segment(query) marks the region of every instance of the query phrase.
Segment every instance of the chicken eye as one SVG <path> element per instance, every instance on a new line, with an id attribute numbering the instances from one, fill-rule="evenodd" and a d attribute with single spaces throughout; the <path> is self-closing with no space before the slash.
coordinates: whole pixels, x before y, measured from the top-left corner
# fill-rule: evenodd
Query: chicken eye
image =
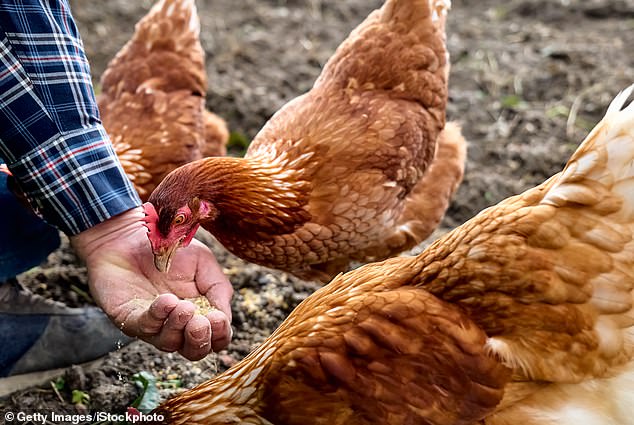
<path id="1" fill-rule="evenodd" d="M 185 220 L 185 215 L 183 214 L 177 214 L 174 219 L 173 222 L 175 225 L 179 225 L 183 223 Z"/>

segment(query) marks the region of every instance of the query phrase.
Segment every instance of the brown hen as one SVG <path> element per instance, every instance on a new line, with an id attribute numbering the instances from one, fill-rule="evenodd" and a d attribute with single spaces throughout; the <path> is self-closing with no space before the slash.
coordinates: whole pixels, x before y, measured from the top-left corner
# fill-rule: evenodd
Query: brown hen
<path id="1" fill-rule="evenodd" d="M 539 186 L 488 209 L 439 240 L 417 257 L 400 257 L 368 265 L 338 277 L 304 301 L 263 344 L 240 363 L 219 376 L 164 403 L 159 409 L 174 424 L 383 424 L 591 425 L 632 424 L 634 389 L 634 102 L 620 112 L 634 85 L 615 99 L 602 122 L 594 129 L 561 172 Z"/>
<path id="2" fill-rule="evenodd" d="M 208 158 L 177 169 L 154 191 L 146 205 L 152 245 L 158 269 L 167 270 L 173 252 L 191 237 L 200 223 L 232 252 L 249 261 L 290 272 L 302 278 L 328 280 L 338 272 L 346 270 L 351 260 L 364 262 L 384 258 L 412 247 L 427 237 L 440 221 L 463 174 L 466 144 L 456 124 L 444 125 L 449 65 L 444 32 L 446 2 L 437 0 L 388 0 L 381 9 L 375 11 L 351 33 L 328 62 L 311 90 L 290 102 L 274 115 L 253 140 L 244 158 Z"/>
<path id="3" fill-rule="evenodd" d="M 204 105 L 207 88 L 207 81 L 204 64 L 204 53 L 199 40 L 200 27 L 194 0 L 160 0 L 137 25 L 132 38 L 111 61 L 101 78 L 102 92 L 97 99 L 103 123 L 125 170 L 144 201 L 161 180 L 176 167 L 205 156 L 224 155 L 229 133 L 223 120 L 205 109 Z"/>

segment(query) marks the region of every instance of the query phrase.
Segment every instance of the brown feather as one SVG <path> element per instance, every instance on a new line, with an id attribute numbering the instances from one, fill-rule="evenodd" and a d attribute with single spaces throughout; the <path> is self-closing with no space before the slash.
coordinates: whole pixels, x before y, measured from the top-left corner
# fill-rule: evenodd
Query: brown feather
<path id="1" fill-rule="evenodd" d="M 166 402 L 159 408 L 175 423 L 223 423 L 221 418 L 235 415 L 241 423 L 309 424 L 469 424 L 481 419 L 496 406 L 502 397 L 504 384 L 509 378 L 508 370 L 486 352 L 486 334 L 458 309 L 407 283 L 421 271 L 412 259 L 399 258 L 367 266 L 339 277 L 303 302 L 265 343 L 238 365 L 213 380 Z M 252 394 L 242 403 L 236 403 L 241 394 Z M 256 418 L 251 423 L 243 418 Z"/>
<path id="2" fill-rule="evenodd" d="M 136 25 L 133 37 L 110 62 L 101 79 L 102 91 L 98 98 L 98 103 L 102 120 L 126 173 L 134 184 L 141 197 L 144 201 L 163 178 L 174 169 L 181 165 L 205 156 L 224 155 L 229 133 L 223 120 L 204 109 L 207 81 L 204 65 L 204 54 L 199 39 L 199 26 L 195 3 L 191 0 L 162 0 Z"/>

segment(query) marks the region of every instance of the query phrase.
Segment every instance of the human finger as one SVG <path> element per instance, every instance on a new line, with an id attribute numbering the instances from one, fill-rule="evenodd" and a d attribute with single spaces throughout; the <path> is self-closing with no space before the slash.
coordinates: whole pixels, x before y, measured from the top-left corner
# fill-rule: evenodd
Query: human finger
<path id="1" fill-rule="evenodd" d="M 166 320 L 180 301 L 176 295 L 167 293 L 159 295 L 150 305 L 147 309 L 140 311 L 136 320 L 134 317 L 134 311 L 131 315 L 130 323 L 123 324 L 128 329 L 136 329 L 135 335 L 142 338 L 157 335 L 161 331 Z"/>
<path id="2" fill-rule="evenodd" d="M 208 319 L 202 315 L 196 314 L 191 319 L 186 325 L 184 333 L 184 343 L 182 349 L 178 352 L 189 360 L 199 360 L 205 357 L 211 350 L 211 338 L 212 334 L 211 325 Z"/>
<path id="3" fill-rule="evenodd" d="M 185 300 L 180 300 L 171 312 L 165 321 L 160 331 L 152 343 L 158 348 L 164 351 L 171 352 L 178 351 L 183 347 L 184 341 L 184 332 L 187 325 L 195 314 L 195 306 L 192 302 Z"/>
<path id="4" fill-rule="evenodd" d="M 211 339 L 212 351 L 217 352 L 227 347 L 231 340 L 233 333 L 230 323 L 230 319 L 220 310 L 216 310 L 208 313 L 206 316 L 210 323 L 212 332 Z"/>

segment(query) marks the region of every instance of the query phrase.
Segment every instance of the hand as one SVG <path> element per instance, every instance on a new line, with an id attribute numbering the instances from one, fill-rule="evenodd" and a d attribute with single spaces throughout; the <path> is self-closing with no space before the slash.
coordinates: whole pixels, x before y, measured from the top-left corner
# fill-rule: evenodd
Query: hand
<path id="1" fill-rule="evenodd" d="M 71 238 L 72 244 L 81 258 L 86 262 L 91 292 L 96 302 L 122 331 L 130 336 L 138 337 L 165 351 L 177 351 L 190 360 L 202 359 L 212 350 L 217 351 L 227 346 L 232 337 L 230 300 L 233 292 L 231 285 L 208 248 L 196 240 L 176 253 L 169 273 L 161 273 L 156 270 L 146 229 L 143 225 L 144 211 L 140 206 L 110 219 Z M 204 295 L 215 309 L 203 316 L 195 312 L 197 306 L 183 298 L 194 298 Z"/>

